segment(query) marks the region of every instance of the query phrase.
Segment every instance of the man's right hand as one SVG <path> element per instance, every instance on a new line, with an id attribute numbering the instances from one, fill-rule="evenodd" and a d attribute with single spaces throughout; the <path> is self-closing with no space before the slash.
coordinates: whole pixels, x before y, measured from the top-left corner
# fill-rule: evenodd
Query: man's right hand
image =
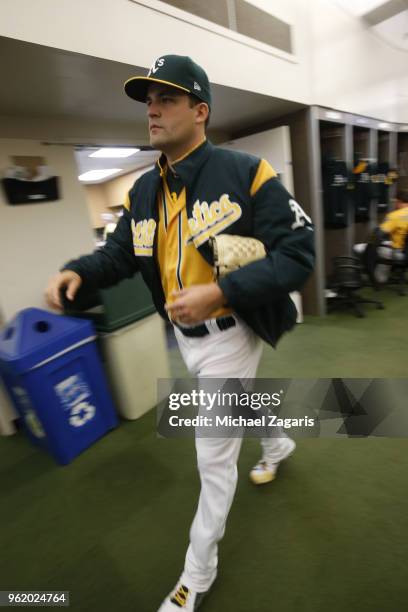
<path id="1" fill-rule="evenodd" d="M 82 277 L 75 272 L 70 270 L 65 270 L 50 278 L 45 293 L 45 298 L 48 305 L 52 308 L 62 310 L 63 306 L 60 295 L 61 290 L 66 290 L 65 294 L 67 298 L 72 301 L 76 294 L 82 283 Z"/>

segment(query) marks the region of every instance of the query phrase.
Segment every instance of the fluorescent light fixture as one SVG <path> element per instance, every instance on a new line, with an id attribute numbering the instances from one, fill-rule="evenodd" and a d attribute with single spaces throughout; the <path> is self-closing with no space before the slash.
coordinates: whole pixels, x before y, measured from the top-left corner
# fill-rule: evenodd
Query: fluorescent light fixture
<path id="1" fill-rule="evenodd" d="M 89 155 L 89 157 L 106 158 L 123 158 L 130 157 L 141 150 L 138 148 L 127 148 L 123 147 L 119 148 L 113 148 L 103 147 Z"/>
<path id="2" fill-rule="evenodd" d="M 97 181 L 117 173 L 123 169 L 114 168 L 112 169 L 105 169 L 93 170 L 86 172 L 82 174 L 78 177 L 80 181 Z"/>
<path id="3" fill-rule="evenodd" d="M 408 131 L 408 125 L 402 125 L 400 128 L 401 131 Z"/>
<path id="4" fill-rule="evenodd" d="M 341 113 L 333 111 L 326 111 L 326 117 L 332 119 L 336 119 L 338 120 L 342 118 L 342 117 Z"/>
<path id="5" fill-rule="evenodd" d="M 357 123 L 362 124 L 367 124 L 368 122 L 368 120 L 363 118 L 357 118 L 356 121 Z"/>
<path id="6" fill-rule="evenodd" d="M 390 128 L 390 124 L 385 122 L 381 122 L 383 123 L 379 123 L 378 126 L 379 129 L 384 128 Z"/>

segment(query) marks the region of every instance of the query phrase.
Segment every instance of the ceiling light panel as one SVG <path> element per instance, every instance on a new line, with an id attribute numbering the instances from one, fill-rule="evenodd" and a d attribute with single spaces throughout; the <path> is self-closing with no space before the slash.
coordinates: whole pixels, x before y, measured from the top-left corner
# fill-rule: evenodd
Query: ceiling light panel
<path id="1" fill-rule="evenodd" d="M 123 169 L 114 168 L 112 169 L 107 169 L 93 170 L 86 172 L 82 174 L 78 177 L 80 181 L 98 181 L 118 173 Z"/>
<path id="2" fill-rule="evenodd" d="M 89 157 L 104 158 L 124 158 L 129 157 L 135 154 L 141 150 L 138 148 L 126 148 L 122 147 L 118 148 L 112 148 L 104 147 L 89 155 Z"/>

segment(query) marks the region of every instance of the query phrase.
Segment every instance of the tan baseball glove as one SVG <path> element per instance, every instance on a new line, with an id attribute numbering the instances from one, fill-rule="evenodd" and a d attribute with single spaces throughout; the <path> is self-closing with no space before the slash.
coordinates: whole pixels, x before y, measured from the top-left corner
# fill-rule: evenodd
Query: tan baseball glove
<path id="1" fill-rule="evenodd" d="M 219 278 L 254 261 L 264 258 L 266 254 L 265 246 L 262 242 L 254 238 L 240 236 L 236 235 L 219 234 L 209 238 L 209 242 L 213 252 L 214 260 L 214 269 L 215 277 Z"/>

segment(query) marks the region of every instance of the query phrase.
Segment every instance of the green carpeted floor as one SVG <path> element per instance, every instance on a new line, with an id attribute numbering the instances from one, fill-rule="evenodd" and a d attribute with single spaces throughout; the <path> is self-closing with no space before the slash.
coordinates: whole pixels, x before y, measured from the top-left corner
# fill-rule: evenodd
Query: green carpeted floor
<path id="1" fill-rule="evenodd" d="M 67 466 L 57 466 L 50 457 L 32 447 L 22 434 L 0 439 L 0 590 L 71 590 L 71 610 L 156 612 L 163 596 L 173 585 L 181 570 L 198 493 L 193 440 L 159 440 L 155 433 L 154 410 L 137 421 L 123 423 Z M 281 467 L 277 481 L 259 489 L 250 484 L 246 474 L 260 453 L 256 440 L 245 440 L 239 462 L 240 481 L 220 551 L 219 579 L 202 607 L 203 612 L 401 612 L 407 610 L 408 502 L 408 439 L 299 439 L 297 452 Z M 259 377 L 407 377 L 408 299 L 382 291 L 386 311 L 370 310 L 366 319 L 358 319 L 349 314 L 336 314 L 324 319 L 310 318 L 282 340 L 277 352 L 266 348 L 259 372 Z M 170 352 L 173 375 L 186 375 L 177 350 Z"/>

